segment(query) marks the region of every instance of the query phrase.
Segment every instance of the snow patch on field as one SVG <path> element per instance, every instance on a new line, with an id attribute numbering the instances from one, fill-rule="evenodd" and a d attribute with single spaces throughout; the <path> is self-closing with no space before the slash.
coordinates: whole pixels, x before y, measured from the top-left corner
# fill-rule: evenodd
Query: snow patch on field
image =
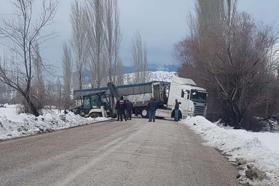
<path id="1" fill-rule="evenodd" d="M 172 77 L 177 73 L 175 72 L 160 71 L 156 71 L 154 72 L 148 72 L 149 77 L 148 80 L 149 81 L 160 81 L 171 82 Z M 124 84 L 130 84 L 134 83 L 135 75 L 135 73 L 127 73 L 129 74 L 124 74 Z"/>
<path id="2" fill-rule="evenodd" d="M 17 114 L 17 110 L 18 106 L 16 105 L 4 105 L 6 106 L 0 109 L 0 140 L 12 139 L 13 138 L 32 135 L 40 133 L 50 132 L 52 131 L 64 129 L 79 126 L 89 124 L 99 121 L 107 120 L 107 118 L 95 118 L 97 119 L 89 118 L 84 118 L 78 115 L 73 114 L 71 112 L 65 115 L 61 113 L 57 110 L 44 110 L 42 115 L 38 117 L 28 114 Z"/>
<path id="3" fill-rule="evenodd" d="M 252 185 L 279 185 L 279 133 L 258 133 L 250 132 L 243 130 L 237 130 L 230 128 L 225 128 L 221 126 L 218 126 L 218 123 L 213 123 L 207 120 L 203 117 L 190 117 L 183 121 L 182 122 L 189 126 L 193 130 L 197 133 L 201 135 L 203 139 L 207 141 L 205 144 L 216 148 L 220 150 L 228 157 L 230 161 L 234 162 L 240 169 L 239 174 L 239 180 L 243 183 L 248 183 Z"/>

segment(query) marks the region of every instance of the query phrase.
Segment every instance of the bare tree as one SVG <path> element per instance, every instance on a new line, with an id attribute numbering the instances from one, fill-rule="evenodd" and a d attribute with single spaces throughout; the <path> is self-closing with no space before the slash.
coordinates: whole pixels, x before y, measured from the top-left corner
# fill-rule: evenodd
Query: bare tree
<path id="1" fill-rule="evenodd" d="M 114 39 L 113 46 L 114 52 L 113 59 L 114 65 L 113 65 L 115 70 L 114 75 L 114 77 L 117 78 L 113 81 L 117 84 L 123 84 L 123 73 L 124 73 L 123 64 L 120 58 L 119 53 L 121 39 L 121 35 L 119 19 L 119 12 L 118 7 L 117 0 L 115 0 L 114 3 L 115 3 L 114 8 L 115 8 L 114 15 L 114 34 L 113 41 Z M 118 80 L 122 79 L 121 81 Z"/>
<path id="2" fill-rule="evenodd" d="M 118 64 L 120 41 L 120 33 L 119 18 L 118 5 L 118 1 L 116 0 L 106 0 L 104 1 L 105 9 L 105 13 L 104 17 L 105 17 L 104 21 L 105 37 L 105 52 L 108 63 L 108 81 L 116 83 L 116 79 L 118 79 L 117 69 L 121 67 L 122 66 Z"/>
<path id="3" fill-rule="evenodd" d="M 63 99 L 62 94 L 63 94 L 62 89 L 62 85 L 60 79 L 61 78 L 57 78 L 55 86 L 55 90 L 56 96 L 55 94 L 56 100 L 56 105 L 57 105 L 60 112 L 61 112 Z"/>
<path id="4" fill-rule="evenodd" d="M 12 100 L 11 99 L 9 88 L 6 84 L 0 84 L 0 104 L 3 104 L 8 103 Z"/>
<path id="5" fill-rule="evenodd" d="M 214 29 L 215 33 L 216 32 L 218 28 L 222 28 L 219 26 L 223 24 L 224 14 L 224 0 L 210 0 L 212 1 L 197 0 L 197 4 L 196 9 L 197 13 L 198 25 L 198 30 L 200 33 L 198 34 L 202 35 L 202 33 L 205 33 Z"/>
<path id="6" fill-rule="evenodd" d="M 132 47 L 132 58 L 134 67 L 135 77 L 135 83 L 140 83 L 145 82 L 147 81 L 148 73 L 148 67 L 147 56 L 147 52 L 146 48 L 143 43 L 141 35 L 138 33 Z"/>
<path id="7" fill-rule="evenodd" d="M 18 93 L 22 95 L 26 102 L 28 106 L 28 110 L 33 114 L 37 116 L 39 115 L 39 112 L 31 98 L 31 89 L 33 74 L 34 60 L 33 62 L 34 48 L 36 43 L 40 43 L 40 40 L 43 39 L 41 33 L 43 30 L 54 17 L 55 12 L 56 4 L 53 0 L 43 1 L 42 8 L 40 16 L 35 16 L 33 13 L 33 0 L 13 0 L 13 3 L 16 9 L 16 14 L 12 19 L 8 19 L 4 20 L 0 27 L 0 35 L 4 37 L 7 40 L 8 46 L 11 50 L 12 54 L 15 58 L 6 58 L 6 60 L 2 61 L 0 67 L 0 81 L 6 84 L 15 89 Z"/>
<path id="8" fill-rule="evenodd" d="M 142 76 L 143 82 L 145 82 L 149 81 L 150 77 L 150 75 L 148 69 L 148 60 L 147 55 L 148 55 L 147 51 L 146 46 L 144 46 L 143 55 L 143 59 L 142 70 L 143 68 L 142 72 Z"/>
<path id="9" fill-rule="evenodd" d="M 36 102 L 36 107 L 39 109 L 43 108 L 46 102 L 45 101 L 45 88 L 43 74 L 43 63 L 42 58 L 40 54 L 40 49 L 38 44 L 35 44 L 34 53 L 35 51 L 34 58 L 34 77 L 35 77 L 34 81 L 32 97 L 34 98 L 34 102 Z"/>
<path id="10" fill-rule="evenodd" d="M 72 8 L 73 43 L 73 48 L 78 61 L 77 66 L 78 71 L 81 72 L 84 67 L 85 63 L 80 61 L 88 61 L 87 65 L 89 66 L 91 73 L 92 80 L 91 85 L 93 87 L 99 87 L 107 83 L 107 81 L 116 83 L 119 75 L 117 73 L 122 65 L 119 64 L 120 32 L 119 18 L 118 1 L 116 0 L 87 0 L 84 5 L 76 1 Z M 80 80 L 83 73 L 79 73 Z M 82 89 L 82 86 L 78 87 Z"/>
<path id="11" fill-rule="evenodd" d="M 104 56 L 104 43 L 105 39 L 104 24 L 104 11 L 105 13 L 104 1 L 100 0 L 88 0 L 86 4 L 86 28 L 88 39 L 88 44 L 90 60 L 90 66 L 92 74 L 93 81 L 92 82 L 92 87 L 100 87 L 102 79 L 107 75 L 104 72 L 103 64 L 104 60 L 103 58 Z"/>
<path id="12" fill-rule="evenodd" d="M 72 73 L 72 58 L 70 48 L 66 45 L 68 44 L 64 44 L 63 51 L 64 51 L 63 62 L 63 76 L 64 82 L 63 93 L 64 109 L 68 109 L 71 105 L 71 91 Z"/>
<path id="13" fill-rule="evenodd" d="M 124 83 L 124 74 L 122 61 L 119 59 L 118 60 L 115 66 L 115 78 L 114 83 L 117 85 L 123 85 Z"/>
<path id="14" fill-rule="evenodd" d="M 53 80 L 46 81 L 45 89 L 46 99 L 45 97 L 47 104 L 48 102 L 48 106 L 50 106 L 50 110 L 52 106 L 56 106 L 55 107 L 60 109 L 62 100 L 60 100 L 60 96 L 62 96 L 62 86 L 58 77 L 57 79 Z"/>
<path id="15" fill-rule="evenodd" d="M 111 0 L 105 0 L 105 4 L 104 2 L 105 8 L 105 16 L 104 23 L 105 23 L 104 27 L 106 35 L 105 39 L 106 43 L 105 48 L 106 46 L 106 53 L 108 64 L 108 76 L 109 82 L 112 82 L 113 80 L 113 50 L 113 40 L 114 34 L 113 30 L 114 24 L 114 19 L 113 17 L 115 9 L 113 6 L 116 4 Z"/>
<path id="16" fill-rule="evenodd" d="M 86 61 L 88 57 L 88 49 L 87 36 L 86 28 L 85 23 L 86 25 L 85 18 L 85 9 L 80 2 L 77 1 L 76 0 L 72 6 L 71 18 L 72 28 L 72 43 L 73 51 L 75 55 L 75 70 L 77 71 L 78 81 L 78 85 L 76 88 L 82 89 L 83 85 L 84 73 L 84 68 L 86 64 Z"/>

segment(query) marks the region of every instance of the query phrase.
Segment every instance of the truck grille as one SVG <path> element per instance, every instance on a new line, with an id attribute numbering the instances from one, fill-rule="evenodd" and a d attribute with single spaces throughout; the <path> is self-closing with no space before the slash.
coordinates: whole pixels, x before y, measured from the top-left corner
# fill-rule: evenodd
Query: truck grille
<path id="1" fill-rule="evenodd" d="M 195 105 L 194 116 L 201 115 L 199 116 L 203 116 L 204 115 L 205 107 L 206 106 L 199 106 Z"/>

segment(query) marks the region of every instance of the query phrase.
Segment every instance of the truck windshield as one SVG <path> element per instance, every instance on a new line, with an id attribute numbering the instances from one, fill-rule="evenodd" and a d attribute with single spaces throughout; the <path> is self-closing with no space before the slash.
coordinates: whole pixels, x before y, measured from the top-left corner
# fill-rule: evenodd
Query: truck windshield
<path id="1" fill-rule="evenodd" d="M 206 102 L 207 95 L 208 94 L 204 92 L 200 92 L 197 90 L 191 90 L 191 97 L 190 97 L 192 101 L 204 103 Z"/>

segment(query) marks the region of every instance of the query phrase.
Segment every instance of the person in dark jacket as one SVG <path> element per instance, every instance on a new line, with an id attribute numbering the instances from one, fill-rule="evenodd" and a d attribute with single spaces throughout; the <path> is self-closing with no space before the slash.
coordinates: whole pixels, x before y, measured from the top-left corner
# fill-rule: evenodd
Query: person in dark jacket
<path id="1" fill-rule="evenodd" d="M 133 103 L 128 100 L 126 102 L 126 115 L 127 119 L 131 120 L 132 116 L 133 108 Z"/>
<path id="2" fill-rule="evenodd" d="M 117 113 L 118 117 L 117 121 L 123 121 L 123 117 L 124 118 L 126 122 L 127 120 L 125 113 L 126 107 L 126 102 L 123 97 L 122 95 L 120 98 L 121 99 L 117 101 L 116 106 Z"/>
<path id="3" fill-rule="evenodd" d="M 182 103 L 178 102 L 177 98 L 175 101 L 174 113 L 174 117 L 175 121 L 178 121 L 182 118 L 180 117 L 181 115 L 179 108 L 179 105 Z"/>
<path id="4" fill-rule="evenodd" d="M 157 107 L 157 103 L 155 99 L 153 98 L 151 98 L 147 106 L 148 110 L 149 120 L 149 122 L 153 122 L 151 121 L 155 122 L 155 116 Z"/>

